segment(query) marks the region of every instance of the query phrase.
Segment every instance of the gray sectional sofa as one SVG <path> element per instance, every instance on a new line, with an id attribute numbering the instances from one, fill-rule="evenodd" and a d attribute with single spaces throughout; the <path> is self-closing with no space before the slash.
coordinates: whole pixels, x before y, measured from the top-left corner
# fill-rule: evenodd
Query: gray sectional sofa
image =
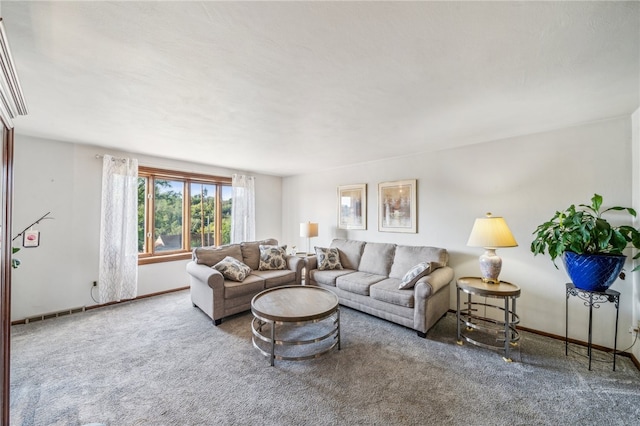
<path id="1" fill-rule="evenodd" d="M 328 289 L 336 293 L 341 304 L 416 330 L 419 337 L 426 337 L 426 332 L 449 310 L 450 286 L 454 276 L 452 268 L 448 266 L 448 253 L 446 249 L 434 247 L 411 246 L 340 239 L 334 239 L 329 247 L 337 249 L 342 269 L 334 269 L 322 270 L 318 269 L 318 255 L 306 258 L 306 284 L 313 285 Z M 422 262 L 430 264 L 430 273 L 418 279 L 413 288 L 399 289 L 400 284 L 405 276 L 413 267 Z"/>
<path id="2" fill-rule="evenodd" d="M 217 247 L 194 248 L 192 259 L 186 266 L 190 281 L 191 298 L 193 305 L 198 307 L 212 319 L 215 325 L 219 325 L 224 317 L 249 310 L 252 298 L 258 293 L 266 289 L 279 286 L 301 284 L 304 259 L 294 256 L 284 255 L 286 263 L 281 267 L 285 269 L 265 270 L 260 270 L 260 245 L 278 246 L 278 242 L 274 238 L 260 241 L 233 244 Z M 227 278 L 218 270 L 213 267 L 224 260 L 228 256 L 247 265 L 251 271 L 242 281 L 235 281 Z"/>

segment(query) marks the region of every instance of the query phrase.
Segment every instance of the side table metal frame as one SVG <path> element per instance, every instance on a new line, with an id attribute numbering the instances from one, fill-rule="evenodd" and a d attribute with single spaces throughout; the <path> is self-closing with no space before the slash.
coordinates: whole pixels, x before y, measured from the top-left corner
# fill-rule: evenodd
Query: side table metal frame
<path id="1" fill-rule="evenodd" d="M 620 293 L 614 290 L 608 289 L 604 292 L 592 291 L 580 289 L 576 288 L 573 283 L 566 283 L 565 323 L 565 355 L 568 356 L 568 301 L 570 296 L 576 296 L 585 303 L 582 303 L 589 308 L 588 337 L 587 352 L 589 359 L 589 365 L 588 369 L 591 370 L 592 358 L 592 329 L 593 309 L 599 309 L 601 304 L 606 303 L 614 303 L 616 314 L 613 355 L 613 371 L 615 371 L 616 361 L 617 341 L 619 310 L 619 303 Z"/>
<path id="2" fill-rule="evenodd" d="M 519 317 L 516 313 L 516 300 L 519 295 L 519 288 L 517 294 L 511 295 L 495 293 L 493 294 L 485 294 L 480 290 L 474 291 L 473 286 L 466 286 L 462 289 L 459 284 L 456 285 L 457 293 L 457 342 L 461 345 L 464 340 L 474 345 L 490 349 L 499 350 L 503 349 L 505 354 L 503 358 L 506 362 L 511 362 L 510 352 L 511 346 L 516 346 L 520 336 L 516 326 L 520 321 Z M 496 341 L 504 340 L 504 345 L 492 345 L 480 342 L 466 335 L 462 331 L 462 324 L 469 330 L 478 330 L 490 334 L 497 335 Z M 504 321 L 494 319 L 478 315 L 473 313 L 478 311 L 478 307 L 483 307 L 503 311 L 504 315 Z M 472 301 L 472 294 L 480 297 L 500 299 L 504 299 L 504 307 L 492 304 Z M 467 294 L 466 308 L 461 308 L 461 291 Z M 478 324 L 478 322 L 494 324 L 493 327 Z M 502 282 L 500 283 L 511 285 L 510 283 Z M 466 277 L 464 279 L 470 279 Z"/>

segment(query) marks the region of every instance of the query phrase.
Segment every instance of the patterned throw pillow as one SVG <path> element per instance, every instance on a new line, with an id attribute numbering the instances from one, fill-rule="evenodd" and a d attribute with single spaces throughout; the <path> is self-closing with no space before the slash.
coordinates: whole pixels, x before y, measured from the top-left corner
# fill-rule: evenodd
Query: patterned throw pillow
<path id="1" fill-rule="evenodd" d="M 399 284 L 399 289 L 408 289 L 413 288 L 418 280 L 423 277 L 427 275 L 431 272 L 431 263 L 425 262 L 421 262 L 410 269 L 404 276 L 400 285 Z"/>
<path id="2" fill-rule="evenodd" d="M 286 253 L 286 245 L 282 246 L 270 245 L 259 245 L 260 255 L 259 271 L 272 270 L 282 270 L 287 268 Z"/>
<path id="3" fill-rule="evenodd" d="M 342 270 L 343 268 L 341 264 L 339 256 L 339 252 L 337 248 L 328 248 L 314 247 L 316 252 L 318 269 L 321 270 Z"/>
<path id="4" fill-rule="evenodd" d="M 221 261 L 214 265 L 213 268 L 219 271 L 225 278 L 233 281 L 242 282 L 251 272 L 251 268 L 245 264 L 238 260 L 230 256 L 227 256 Z"/>

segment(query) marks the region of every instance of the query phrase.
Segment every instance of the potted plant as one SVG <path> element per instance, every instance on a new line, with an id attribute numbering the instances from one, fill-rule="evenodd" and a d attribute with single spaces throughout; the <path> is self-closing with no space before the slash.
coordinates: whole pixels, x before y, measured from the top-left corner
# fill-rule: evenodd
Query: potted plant
<path id="1" fill-rule="evenodd" d="M 580 204 L 577 209 L 575 204 L 563 211 L 557 211 L 550 220 L 538 226 L 534 232 L 535 238 L 531 244 L 531 250 L 535 255 L 548 253 L 557 269 L 555 259 L 560 256 L 573 283 L 577 288 L 592 291 L 605 291 L 619 277 L 624 280 L 623 266 L 626 258 L 623 252 L 629 245 L 640 249 L 640 231 L 629 225 L 613 226 L 601 215 L 611 211 L 625 211 L 633 217 L 637 216 L 634 208 L 614 206 L 601 210 L 603 197 L 595 193 L 591 200 L 591 205 Z M 635 260 L 640 257 L 640 252 L 634 256 Z M 640 269 L 640 265 L 633 270 Z"/>

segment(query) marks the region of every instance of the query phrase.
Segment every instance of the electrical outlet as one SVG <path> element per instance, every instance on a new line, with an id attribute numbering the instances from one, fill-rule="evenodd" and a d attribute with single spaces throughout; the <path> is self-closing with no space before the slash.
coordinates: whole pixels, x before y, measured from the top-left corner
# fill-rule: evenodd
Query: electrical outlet
<path id="1" fill-rule="evenodd" d="M 93 281 L 92 285 L 93 287 L 97 287 L 97 281 Z"/>
<path id="2" fill-rule="evenodd" d="M 640 319 L 635 327 L 634 326 L 630 326 L 629 329 L 629 333 L 633 334 L 634 333 L 638 333 L 640 330 Z"/>

